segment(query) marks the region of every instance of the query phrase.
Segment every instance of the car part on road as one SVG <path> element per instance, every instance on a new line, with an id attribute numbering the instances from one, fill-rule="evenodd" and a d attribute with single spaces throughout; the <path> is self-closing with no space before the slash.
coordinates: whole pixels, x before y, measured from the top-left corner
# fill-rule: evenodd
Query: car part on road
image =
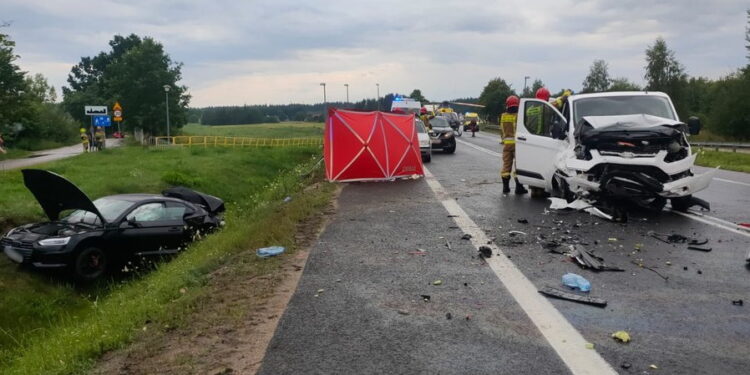
<path id="1" fill-rule="evenodd" d="M 739 300 L 732 300 L 732 304 L 738 306 L 743 306 L 744 303 L 742 299 L 737 299 Z"/>
<path id="2" fill-rule="evenodd" d="M 282 254 L 285 250 L 285 248 L 281 246 L 274 246 L 270 247 L 260 248 L 256 250 L 256 254 L 258 257 L 265 258 L 276 256 Z"/>
<path id="3" fill-rule="evenodd" d="M 490 258 L 492 255 L 492 250 L 490 247 L 486 246 L 480 246 L 478 250 L 480 254 L 480 257 L 485 258 Z"/>
<path id="4" fill-rule="evenodd" d="M 603 308 L 607 306 L 607 301 L 601 298 L 581 295 L 575 294 L 558 289 L 548 286 L 543 286 L 538 292 L 543 295 L 554 298 L 566 300 L 590 305 Z"/>
<path id="5" fill-rule="evenodd" d="M 568 256 L 576 261 L 577 264 L 583 268 L 595 271 L 611 271 L 622 272 L 625 270 L 620 268 L 606 265 L 602 258 L 594 255 L 580 245 L 570 245 L 570 250 Z"/>
<path id="6" fill-rule="evenodd" d="M 708 247 L 704 247 L 691 245 L 691 246 L 686 247 L 690 250 L 693 250 L 705 252 L 711 252 L 712 250 L 712 248 Z"/>
<path id="7" fill-rule="evenodd" d="M 629 333 L 625 331 L 621 330 L 617 331 L 612 334 L 612 338 L 619 342 L 624 343 L 628 343 L 631 339 Z"/>
<path id="8" fill-rule="evenodd" d="M 591 289 L 591 285 L 589 281 L 583 277 L 577 274 L 572 273 L 568 273 L 562 276 L 562 284 L 572 289 L 578 289 L 583 292 L 589 292 Z"/>
<path id="9" fill-rule="evenodd" d="M 443 284 L 442 280 L 436 280 L 434 281 L 433 281 L 432 285 L 437 286 L 439 286 Z"/>
<path id="10" fill-rule="evenodd" d="M 519 219 L 518 218 L 517 222 L 523 224 L 527 224 L 530 222 L 527 219 L 523 218 Z"/>
<path id="11" fill-rule="evenodd" d="M 466 233 L 460 238 L 463 240 L 470 240 L 472 237 L 472 235 L 467 233 Z"/>
<path id="12" fill-rule="evenodd" d="M 653 272 L 663 279 L 665 282 L 668 281 L 669 277 L 663 275 L 659 272 L 653 268 L 646 266 L 642 263 L 634 261 L 631 261 L 631 263 L 645 269 L 649 270 Z M 702 273 L 699 269 L 698 273 L 700 274 Z"/>

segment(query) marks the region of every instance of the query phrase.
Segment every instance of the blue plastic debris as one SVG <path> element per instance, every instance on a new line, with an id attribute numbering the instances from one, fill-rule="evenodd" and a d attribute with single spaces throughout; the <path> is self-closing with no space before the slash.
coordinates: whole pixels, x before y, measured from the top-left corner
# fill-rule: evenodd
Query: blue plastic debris
<path id="1" fill-rule="evenodd" d="M 266 258 L 274 256 L 281 254 L 285 251 L 285 248 L 281 246 L 271 246 L 273 247 L 269 247 L 261 248 L 256 251 L 256 255 L 259 257 Z"/>
<path id="2" fill-rule="evenodd" d="M 578 289 L 584 292 L 589 292 L 591 288 L 589 281 L 579 275 L 572 273 L 568 273 L 562 276 L 562 283 L 567 286 L 573 289 Z"/>

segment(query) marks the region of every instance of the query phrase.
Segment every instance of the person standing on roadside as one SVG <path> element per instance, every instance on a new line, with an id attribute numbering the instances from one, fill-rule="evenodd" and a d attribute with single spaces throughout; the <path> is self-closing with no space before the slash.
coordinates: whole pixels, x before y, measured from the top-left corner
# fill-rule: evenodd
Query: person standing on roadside
<path id="1" fill-rule="evenodd" d="M 432 127 L 429 121 L 429 118 L 426 107 L 421 107 L 420 112 L 420 116 L 419 116 L 425 126 L 428 130 L 432 130 Z"/>
<path id="2" fill-rule="evenodd" d="M 0 153 L 5 154 L 8 152 L 5 149 L 4 141 L 2 133 L 0 133 Z"/>
<path id="3" fill-rule="evenodd" d="M 500 119 L 501 141 L 503 145 L 503 166 L 501 172 L 501 176 L 503 184 L 503 194 L 507 194 L 511 191 L 509 185 L 511 176 L 515 177 L 515 194 L 525 194 L 528 192 L 518 180 L 513 169 L 515 157 L 516 121 L 520 101 L 517 96 L 512 95 L 507 98 L 505 103 L 506 111 L 502 114 Z"/>
<path id="4" fill-rule="evenodd" d="M 82 128 L 80 130 L 80 137 L 84 152 L 88 152 L 89 148 L 90 140 L 88 135 L 86 129 Z"/>
<path id="5" fill-rule="evenodd" d="M 101 126 L 98 126 L 95 132 L 95 144 L 98 151 L 101 151 L 105 146 L 106 135 L 105 132 Z"/>

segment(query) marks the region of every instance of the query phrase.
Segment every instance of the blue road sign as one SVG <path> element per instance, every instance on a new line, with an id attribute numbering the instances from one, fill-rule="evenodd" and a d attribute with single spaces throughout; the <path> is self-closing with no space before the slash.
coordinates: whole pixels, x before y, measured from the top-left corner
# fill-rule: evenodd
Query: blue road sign
<path id="1" fill-rule="evenodd" d="M 111 118 L 108 116 L 94 116 L 94 126 L 98 126 L 107 127 L 111 126 Z"/>

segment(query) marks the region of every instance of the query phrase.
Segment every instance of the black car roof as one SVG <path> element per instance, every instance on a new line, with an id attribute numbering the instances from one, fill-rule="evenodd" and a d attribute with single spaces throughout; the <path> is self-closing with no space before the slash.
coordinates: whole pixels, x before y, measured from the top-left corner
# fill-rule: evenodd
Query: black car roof
<path id="1" fill-rule="evenodd" d="M 158 200 L 178 202 L 190 204 L 191 203 L 180 199 L 170 197 L 166 197 L 162 195 L 157 194 L 135 193 L 132 194 L 124 194 L 110 195 L 101 198 L 105 198 L 114 199 L 127 201 L 135 203 L 144 201 L 153 200 Z"/>

